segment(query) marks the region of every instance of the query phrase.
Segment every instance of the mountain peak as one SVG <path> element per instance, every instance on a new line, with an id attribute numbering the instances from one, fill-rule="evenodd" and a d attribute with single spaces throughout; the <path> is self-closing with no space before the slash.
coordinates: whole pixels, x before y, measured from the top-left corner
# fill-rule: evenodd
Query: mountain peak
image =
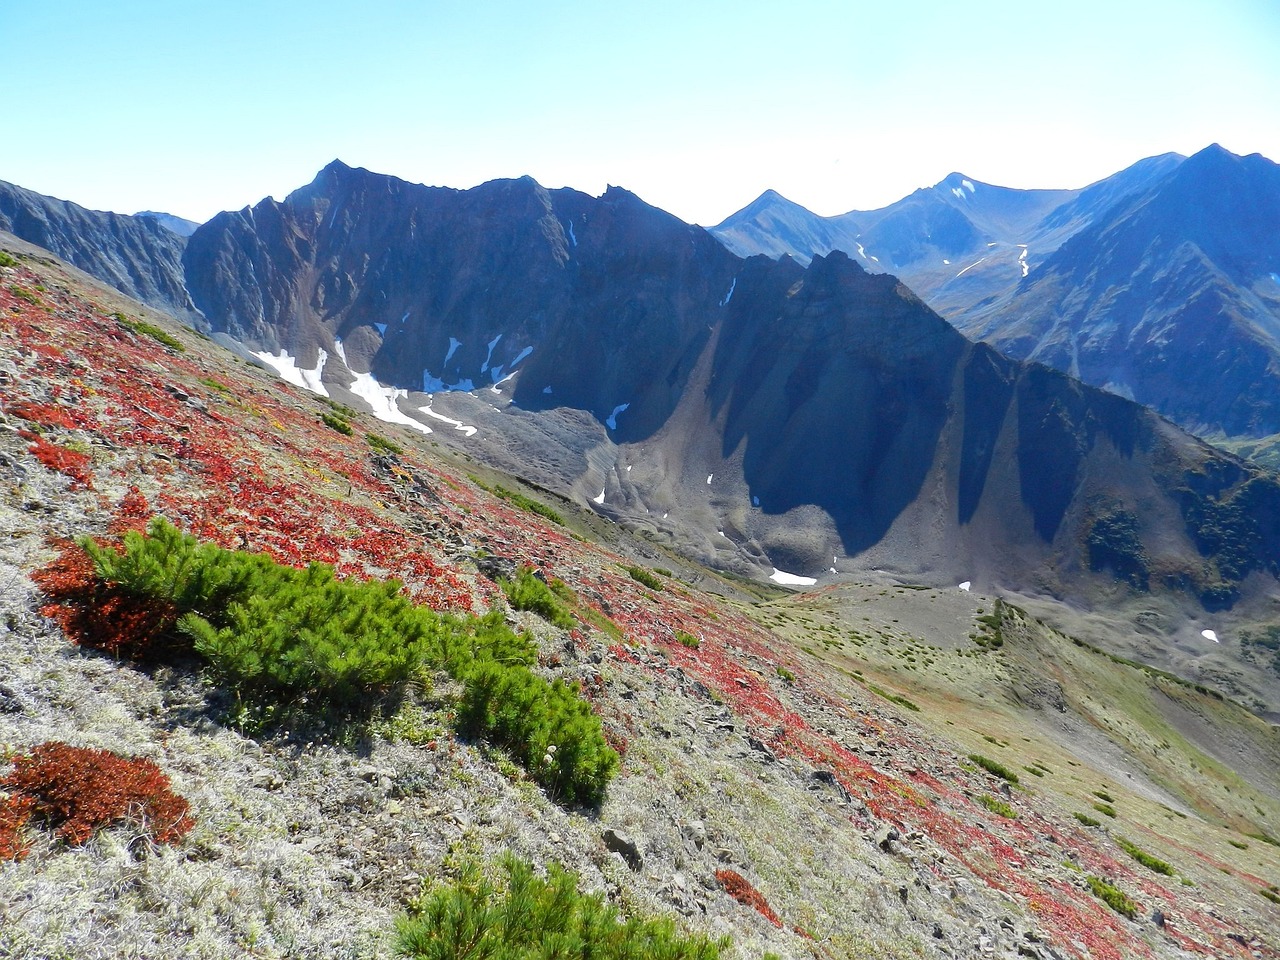
<path id="1" fill-rule="evenodd" d="M 935 189 L 944 192 L 949 192 L 955 196 L 963 199 L 976 193 L 978 186 L 983 184 L 959 172 L 952 172 L 936 185 Z"/>

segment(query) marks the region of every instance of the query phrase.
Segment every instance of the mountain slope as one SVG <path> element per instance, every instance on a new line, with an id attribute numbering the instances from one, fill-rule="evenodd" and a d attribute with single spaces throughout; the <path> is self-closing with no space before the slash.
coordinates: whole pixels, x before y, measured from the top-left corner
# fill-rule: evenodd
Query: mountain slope
<path id="1" fill-rule="evenodd" d="M 194 321 L 193 307 L 186 292 L 181 262 L 184 239 L 152 216 L 131 217 L 113 213 L 88 210 L 73 203 L 52 198 L 0 181 L 0 229 L 51 251 L 113 287 L 144 302 Z"/>
<path id="2" fill-rule="evenodd" d="M 1237 157 L 1216 146 L 1196 154 L 1159 185 L 1115 207 L 1049 257 L 1016 293 L 967 329 L 1012 354 L 1039 359 L 1156 408 L 1188 428 L 1202 432 L 1255 437 L 1280 433 L 1280 244 L 1274 226 L 1280 219 L 1280 168 L 1261 156 Z"/>
<path id="3" fill-rule="evenodd" d="M 6 240 L 18 263 L 0 269 L 0 355 L 0 451 L 17 481 L 0 491 L 1 657 L 11 668 L 0 684 L 0 734 L 8 760 L 51 738 L 151 757 L 189 801 L 197 825 L 182 846 L 145 844 L 133 824 L 111 828 L 72 850 L 35 825 L 29 857 L 0 862 L 0 949 L 10 956 L 391 956 L 394 918 L 420 896 L 423 881 L 448 882 L 465 858 L 511 851 L 540 865 L 564 863 L 626 913 L 667 915 L 687 931 L 732 935 L 735 955 L 1091 958 L 1280 955 L 1269 891 L 1280 865 L 1274 846 L 1245 834 L 1276 834 L 1280 812 L 1263 776 L 1226 777 L 1191 806 L 1150 780 L 1149 768 L 1204 760 L 1162 727 L 1164 756 L 1120 772 L 1139 712 L 1115 712 L 1116 682 L 1085 708 L 1073 702 L 1081 685 L 1068 677 L 1059 709 L 1047 678 L 1034 744 L 1005 734 L 1004 719 L 970 725 L 979 695 L 925 720 L 906 697 L 871 682 L 872 663 L 805 652 L 855 638 L 908 654 L 916 632 L 954 650 L 930 679 L 967 667 L 989 676 L 1002 713 L 1031 696 L 1042 663 L 1078 670 L 1079 650 L 1003 604 L 988 618 L 991 596 L 872 585 L 847 617 L 831 622 L 823 610 L 833 590 L 791 598 L 797 615 L 778 633 L 762 625 L 778 610 L 560 500 L 561 526 L 490 494 L 419 434 L 351 413 L 348 436 L 321 419 L 333 406 L 278 381 L 195 335 Z M 295 714 L 287 729 L 235 724 L 236 703 L 189 663 L 147 668 L 70 647 L 29 576 L 75 535 L 117 536 L 159 511 L 209 541 L 271 555 L 283 563 L 335 562 L 343 576 L 402 577 L 414 601 L 454 612 L 489 608 L 537 636 L 542 674 L 580 684 L 627 758 L 598 812 L 565 808 L 499 753 L 454 731 L 448 681 L 433 674 L 369 727 L 351 729 L 332 717 Z M 498 587 L 481 573 L 530 563 L 577 601 L 578 624 L 569 631 L 503 607 Z M 1250 756 L 1265 757 L 1276 733 L 1230 705 L 1170 681 L 1172 715 L 1204 732 L 1246 730 Z M 1113 911 L 1089 886 L 1091 876 L 1133 900 L 1132 917 Z M 1102 790 L 1116 808 L 1104 827 L 1077 819 Z M 1037 766 L 1017 783 L 993 771 L 1023 754 Z M 1155 873 L 1127 853 L 1125 843 L 1169 862 L 1174 875 Z M 994 629 L 1006 645 L 982 652 L 967 636 Z M 1103 709 L 1119 732 L 1080 735 Z M 145 315 L 169 341 L 120 322 Z M 1160 688 L 1124 696 L 1138 705 L 1160 703 Z M 860 282 L 835 258 L 829 282 Z M 1056 741 L 1042 739 L 1056 716 L 1070 726 Z M 626 568 L 639 562 L 659 589 L 640 583 Z M 1091 676 L 1117 673 L 1100 657 Z"/>

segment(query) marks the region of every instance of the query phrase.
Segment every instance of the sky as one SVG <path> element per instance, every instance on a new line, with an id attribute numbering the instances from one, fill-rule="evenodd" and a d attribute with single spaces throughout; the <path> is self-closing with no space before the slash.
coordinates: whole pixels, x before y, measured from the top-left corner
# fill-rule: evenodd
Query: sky
<path id="1" fill-rule="evenodd" d="M 464 188 L 495 178 L 531 175 L 546 187 L 569 186 L 596 195 L 617 184 L 689 222 L 714 225 L 770 188 L 822 215 L 881 207 L 956 170 L 980 181 L 1014 187 L 1079 187 L 1160 152 L 1192 153 L 1216 141 L 1239 155 L 1259 152 L 1280 163 L 1280 2 L 1273 0 L 1073 0 L 1069 3 L 792 0 L 690 0 L 523 2 L 516 0 L 369 0 L 365 3 L 283 0 L 0 0 L 0 179 L 96 209 L 166 211 L 197 221 L 302 187 L 332 158 L 418 183 Z"/>

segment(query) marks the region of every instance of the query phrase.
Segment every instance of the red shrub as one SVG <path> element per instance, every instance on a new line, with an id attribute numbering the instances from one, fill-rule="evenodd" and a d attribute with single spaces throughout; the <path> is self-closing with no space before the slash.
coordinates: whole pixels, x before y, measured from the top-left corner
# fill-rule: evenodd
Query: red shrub
<path id="1" fill-rule="evenodd" d="M 763 895 L 748 881 L 735 870 L 717 870 L 715 876 L 727 893 L 739 903 L 753 908 L 776 926 L 782 927 L 781 920 L 772 909 Z"/>
<path id="2" fill-rule="evenodd" d="M 64 408 L 58 405 L 21 401 L 7 405 L 7 412 L 37 424 L 47 427 L 60 427 L 73 430 L 78 425 L 69 412 Z"/>
<path id="3" fill-rule="evenodd" d="M 91 456 L 49 442 L 31 431 L 21 430 L 19 434 L 32 442 L 28 450 L 45 466 L 62 473 L 73 480 L 73 488 L 83 487 L 93 489 L 92 474 L 88 467 L 91 461 Z"/>
<path id="4" fill-rule="evenodd" d="M 80 546 L 71 546 L 48 565 L 32 575 L 32 580 L 52 602 L 40 608 L 43 614 L 56 622 L 73 643 L 133 661 L 141 661 L 176 652 L 174 644 L 182 641 L 175 637 L 172 629 L 179 613 L 173 605 L 156 598 L 131 595 L 97 578 L 92 561 Z"/>
<path id="5" fill-rule="evenodd" d="M 0 800 L 0 860 L 11 860 L 22 859 L 28 852 L 29 846 L 22 838 L 22 834 L 34 807 L 34 798 L 23 795 L 14 795 Z"/>
<path id="6" fill-rule="evenodd" d="M 136 821 L 155 842 L 173 843 L 181 839 L 194 824 L 187 801 L 171 791 L 169 779 L 152 761 L 144 758 L 125 758 L 109 751 L 75 747 L 59 742 L 47 742 L 34 748 L 30 754 L 15 758 L 14 770 L 0 780 L 0 785 L 13 793 L 20 803 L 28 801 L 29 816 L 39 818 L 56 827 L 57 836 L 72 844 L 81 844 L 90 839 L 96 830 L 126 820 Z"/>

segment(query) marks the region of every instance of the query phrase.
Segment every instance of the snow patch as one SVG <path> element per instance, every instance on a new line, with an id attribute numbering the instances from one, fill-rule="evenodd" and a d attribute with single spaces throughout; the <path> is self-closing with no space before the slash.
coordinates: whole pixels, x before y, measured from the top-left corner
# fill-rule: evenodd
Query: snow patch
<path id="1" fill-rule="evenodd" d="M 569 238 L 574 249 L 578 244 L 575 234 L 572 220 L 567 222 Z"/>
<path id="2" fill-rule="evenodd" d="M 502 367 L 498 367 L 491 372 L 495 379 L 493 384 L 490 389 L 495 393 L 502 393 L 498 388 L 502 384 L 510 380 L 516 376 L 517 371 L 513 371 L 504 376 L 498 378 L 498 374 L 502 371 Z"/>
<path id="3" fill-rule="evenodd" d="M 548 395 L 552 394 L 553 390 L 549 384 L 548 386 L 544 387 L 542 391 L 543 394 Z"/>
<path id="4" fill-rule="evenodd" d="M 1280 284 L 1280 274 L 1274 272 L 1270 273 L 1270 277 L 1275 283 Z"/>
<path id="5" fill-rule="evenodd" d="M 596 498 L 592 498 L 592 502 L 599 504 L 603 504 L 605 497 L 605 491 L 603 488 L 601 492 Z"/>
<path id="6" fill-rule="evenodd" d="M 963 199 L 967 198 L 964 191 L 958 188 L 952 188 L 951 193 L 958 198 Z"/>
<path id="7" fill-rule="evenodd" d="M 856 243 L 858 255 L 864 259 L 868 259 L 864 248 L 861 243 Z"/>
<path id="8" fill-rule="evenodd" d="M 335 338 L 334 345 L 335 352 L 344 365 L 349 366 L 344 347 L 340 338 Z"/>
<path id="9" fill-rule="evenodd" d="M 453 425 L 455 429 L 463 433 L 468 437 L 472 437 L 478 432 L 475 426 L 467 425 L 459 421 L 437 413 L 433 411 L 432 407 L 429 405 L 418 408 L 420 412 L 434 419 Z"/>
<path id="10" fill-rule="evenodd" d="M 733 295 L 736 285 L 736 276 L 731 280 L 731 285 L 725 297 L 720 301 L 719 305 L 723 307 L 728 305 Z"/>
<path id="11" fill-rule="evenodd" d="M 752 496 L 752 502 L 754 507 L 760 507 L 760 501 L 758 496 Z"/>
<path id="12" fill-rule="evenodd" d="M 457 350 L 462 344 L 462 342 L 451 336 L 450 339 L 450 345 L 443 362 L 443 365 L 447 365 L 450 360 Z"/>
<path id="13" fill-rule="evenodd" d="M 526 358 L 532 353 L 534 348 L 531 346 L 527 346 L 521 350 L 519 354 L 512 360 L 510 366 L 513 368 L 519 364 L 522 360 Z"/>
<path id="14" fill-rule="evenodd" d="M 1018 259 L 1022 270 L 1022 277 L 1026 277 L 1029 271 L 1029 267 L 1027 261 L 1027 257 L 1028 251 L 1025 245 L 1019 245 L 1023 247 Z"/>
<path id="15" fill-rule="evenodd" d="M 605 422 L 608 428 L 616 431 L 617 427 L 616 417 L 630 407 L 628 403 L 624 403 L 615 407 L 610 415 L 606 418 Z"/>
<path id="16" fill-rule="evenodd" d="M 972 586 L 971 581 L 966 580 L 960 583 L 958 587 L 961 591 L 970 592 Z"/>
<path id="17" fill-rule="evenodd" d="M 1211 629 L 1201 630 L 1201 636 L 1215 643 L 1221 643 L 1215 631 Z"/>
<path id="18" fill-rule="evenodd" d="M 630 473 L 632 469 L 632 465 L 628 465 L 626 466 L 626 470 L 629 474 Z"/>
<path id="19" fill-rule="evenodd" d="M 960 272 L 956 274 L 956 278 L 963 275 L 966 272 L 976 266 L 985 261 L 986 257 L 984 257 L 964 268 Z"/>
<path id="20" fill-rule="evenodd" d="M 375 417 L 385 422 L 404 425 L 428 434 L 433 432 L 430 427 L 401 412 L 395 401 L 408 395 L 406 390 L 382 385 L 369 373 L 357 374 L 348 389 L 369 404 Z"/>
<path id="21" fill-rule="evenodd" d="M 481 368 L 482 373 L 486 372 L 489 368 L 493 350 L 502 338 L 503 334 L 498 334 L 493 340 L 488 343 L 488 352 L 485 360 Z"/>
<path id="22" fill-rule="evenodd" d="M 709 486 L 712 482 L 713 476 L 713 474 L 709 474 L 706 482 Z"/>
<path id="23" fill-rule="evenodd" d="M 374 326 L 378 331 L 380 335 L 385 335 L 386 330 L 388 325 L 384 323 L 375 323 Z"/>
<path id="24" fill-rule="evenodd" d="M 976 188 L 972 182 L 966 179 L 961 180 L 961 185 L 971 193 L 976 192 Z"/>
<path id="25" fill-rule="evenodd" d="M 944 265 L 950 265 L 951 261 L 947 259 L 943 259 L 943 261 L 942 261 Z"/>
<path id="26" fill-rule="evenodd" d="M 302 369 L 297 366 L 295 358 L 281 350 L 278 356 L 263 352 L 254 352 L 253 356 L 275 371 L 279 377 L 287 382 L 319 395 L 329 397 L 328 391 L 321 382 L 321 374 L 328 357 L 327 351 L 319 349 L 317 367 L 313 370 Z"/>
<path id="27" fill-rule="evenodd" d="M 402 325 L 407 321 L 411 313 L 411 309 L 405 311 L 399 322 Z"/>
<path id="28" fill-rule="evenodd" d="M 806 577 L 793 574 L 774 568 L 772 573 L 769 578 L 772 581 L 781 585 L 802 586 L 811 586 L 816 584 L 816 578 Z"/>
<path id="29" fill-rule="evenodd" d="M 422 392 L 429 394 L 443 392 L 470 392 L 476 390 L 473 381 L 469 377 L 452 384 L 446 384 L 442 379 L 431 374 L 429 370 L 423 369 Z"/>

